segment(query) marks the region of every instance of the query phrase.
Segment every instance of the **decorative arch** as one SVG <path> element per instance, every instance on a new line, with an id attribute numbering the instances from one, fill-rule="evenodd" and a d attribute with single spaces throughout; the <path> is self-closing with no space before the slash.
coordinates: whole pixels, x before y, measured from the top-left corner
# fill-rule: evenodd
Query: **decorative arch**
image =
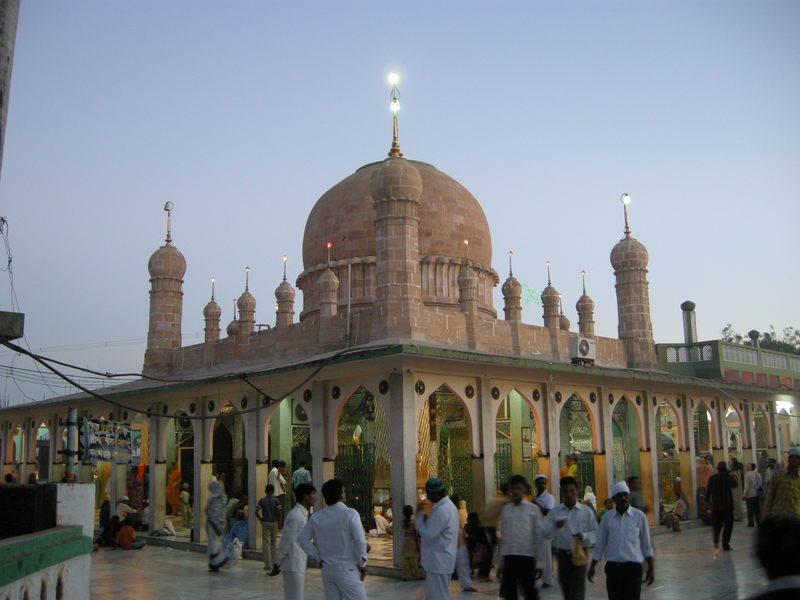
<path id="1" fill-rule="evenodd" d="M 566 398 L 562 398 L 558 412 L 559 444 L 559 457 L 560 473 L 562 477 L 568 475 L 577 477 L 580 487 L 588 485 L 596 487 L 594 468 L 594 454 L 597 450 L 597 419 L 592 410 L 591 406 L 577 393 L 573 392 Z"/>
<path id="2" fill-rule="evenodd" d="M 607 448 L 607 453 L 611 455 L 614 481 L 619 481 L 633 475 L 641 476 L 640 452 L 643 448 L 643 433 L 642 420 L 634 404 L 623 394 L 613 404 L 611 413 L 612 445 L 613 450 L 609 453 Z M 633 418 L 633 428 L 631 424 L 631 414 Z M 631 439 L 635 433 L 635 442 Z"/>
<path id="3" fill-rule="evenodd" d="M 637 405 L 636 402 L 630 399 L 627 394 L 623 393 L 617 397 L 611 407 L 612 416 L 620 404 L 624 400 L 636 418 L 637 428 L 637 433 L 640 450 L 644 450 L 645 430 L 644 428 L 645 418 L 641 413 L 642 407 Z"/>
<path id="4" fill-rule="evenodd" d="M 531 482 L 538 472 L 538 455 L 541 448 L 541 428 L 535 404 L 515 387 L 511 387 L 508 391 L 492 404 L 494 417 L 495 437 L 494 457 L 495 473 L 495 489 L 512 474 L 522 474 Z"/>

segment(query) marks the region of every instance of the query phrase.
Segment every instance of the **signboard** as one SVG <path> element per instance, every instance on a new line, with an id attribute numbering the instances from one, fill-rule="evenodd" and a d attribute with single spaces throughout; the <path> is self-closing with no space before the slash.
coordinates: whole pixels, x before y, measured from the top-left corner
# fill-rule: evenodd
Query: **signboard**
<path id="1" fill-rule="evenodd" d="M 129 424 L 83 418 L 81 423 L 80 430 L 81 460 L 88 461 L 94 460 L 121 463 L 129 463 L 131 459 L 132 449 L 131 429 Z"/>

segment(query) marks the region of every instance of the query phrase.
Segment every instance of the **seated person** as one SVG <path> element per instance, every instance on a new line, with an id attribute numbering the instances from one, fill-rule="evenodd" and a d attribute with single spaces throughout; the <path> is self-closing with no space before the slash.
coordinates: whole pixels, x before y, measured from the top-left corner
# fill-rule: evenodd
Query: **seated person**
<path id="1" fill-rule="evenodd" d="M 389 520 L 384 514 L 378 514 L 374 516 L 376 527 L 377 528 L 370 530 L 369 535 L 375 537 L 384 537 L 392 534 L 393 528 Z"/>
<path id="2" fill-rule="evenodd" d="M 135 531 L 130 520 L 126 518 L 118 534 L 117 540 L 117 544 L 122 550 L 138 549 L 142 548 L 146 543 L 142 540 L 137 540 Z"/>
<path id="3" fill-rule="evenodd" d="M 680 521 L 686 520 L 688 513 L 688 505 L 682 492 L 677 495 L 675 504 L 669 512 L 664 512 L 663 524 L 675 531 L 680 531 Z"/>

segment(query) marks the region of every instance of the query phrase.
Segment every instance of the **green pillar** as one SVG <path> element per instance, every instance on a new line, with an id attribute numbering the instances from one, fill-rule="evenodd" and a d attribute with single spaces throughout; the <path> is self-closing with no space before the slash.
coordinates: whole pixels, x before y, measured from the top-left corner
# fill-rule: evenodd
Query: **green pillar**
<path id="1" fill-rule="evenodd" d="M 284 510 L 284 516 L 291 507 L 291 498 L 292 494 L 290 480 L 294 467 L 291 454 L 292 444 L 292 400 L 288 398 L 283 400 L 271 417 L 271 422 L 269 442 L 269 458 L 270 470 L 273 459 L 287 462 L 286 468 L 288 472 Z"/>

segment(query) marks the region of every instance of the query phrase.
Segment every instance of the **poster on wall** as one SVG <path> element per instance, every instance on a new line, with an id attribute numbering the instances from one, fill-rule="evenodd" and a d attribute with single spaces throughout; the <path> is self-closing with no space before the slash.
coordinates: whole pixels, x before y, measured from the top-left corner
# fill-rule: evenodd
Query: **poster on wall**
<path id="1" fill-rule="evenodd" d="M 522 458 L 523 462 L 532 460 L 532 451 L 533 447 L 532 436 L 532 428 L 528 427 L 522 427 L 521 430 Z"/>
<path id="2" fill-rule="evenodd" d="M 83 418 L 80 427 L 81 460 L 88 461 L 94 460 L 121 463 L 129 463 L 131 459 L 132 449 L 131 429 L 129 424 Z"/>

